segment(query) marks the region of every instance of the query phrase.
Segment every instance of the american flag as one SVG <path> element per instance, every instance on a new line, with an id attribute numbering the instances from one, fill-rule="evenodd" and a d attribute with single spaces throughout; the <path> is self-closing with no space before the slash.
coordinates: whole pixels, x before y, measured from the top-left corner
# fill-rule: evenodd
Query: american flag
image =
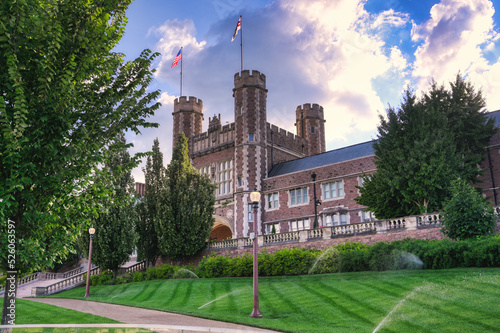
<path id="1" fill-rule="evenodd" d="M 173 62 L 171 66 L 171 68 L 177 65 L 179 61 L 182 57 L 182 48 L 181 48 L 178 53 Z"/>
<path id="2" fill-rule="evenodd" d="M 238 32 L 241 28 L 241 20 L 242 18 L 241 15 L 238 22 L 233 36 L 231 42 L 234 41 L 235 38 Z"/>

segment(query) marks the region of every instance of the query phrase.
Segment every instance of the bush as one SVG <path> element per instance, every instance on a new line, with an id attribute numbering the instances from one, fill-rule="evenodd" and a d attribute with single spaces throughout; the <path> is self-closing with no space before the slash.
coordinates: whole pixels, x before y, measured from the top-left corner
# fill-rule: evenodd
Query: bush
<path id="1" fill-rule="evenodd" d="M 140 272 L 135 272 L 132 277 L 132 281 L 135 282 L 140 282 L 145 280 L 145 276 L 144 272 L 142 272 L 138 271 Z"/>
<path id="2" fill-rule="evenodd" d="M 443 219 L 443 233 L 452 239 L 459 240 L 474 238 L 492 233 L 496 225 L 495 220 L 496 218 L 493 209 L 480 194 L 469 184 L 465 180 L 458 179 L 452 183 L 451 190 L 452 195 L 448 202 L 444 205 L 442 217 Z"/>
<path id="3" fill-rule="evenodd" d="M 198 266 L 199 271 L 200 273 L 200 277 L 210 278 L 217 277 L 228 276 L 227 274 L 229 266 L 230 258 L 226 256 L 211 255 L 207 257 L 203 257 Z"/>
<path id="4" fill-rule="evenodd" d="M 117 276 L 116 279 L 116 284 L 123 284 L 128 282 L 128 280 L 124 277 L 126 276 Z"/>
<path id="5" fill-rule="evenodd" d="M 100 284 L 100 275 L 92 275 L 90 278 L 90 285 L 92 286 L 96 286 Z M 87 278 L 87 274 L 85 274 L 84 276 L 85 282 Z"/>
<path id="6" fill-rule="evenodd" d="M 247 253 L 242 256 L 236 257 L 230 260 L 228 270 L 227 272 L 229 276 L 236 277 L 247 277 L 252 276 L 253 272 L 253 255 L 248 253 Z M 259 271 L 260 269 L 260 263 L 262 259 L 261 255 L 259 255 Z"/>
<path id="7" fill-rule="evenodd" d="M 322 252 L 315 261 L 310 269 L 309 268 L 308 274 L 315 274 L 334 273 L 340 271 L 340 267 L 341 257 L 340 251 L 335 247 L 331 247 Z"/>
<path id="8" fill-rule="evenodd" d="M 271 254 L 263 253 L 259 258 L 259 275 L 266 276 L 293 275 L 307 274 L 317 259 L 321 252 L 318 250 L 312 250 L 301 248 L 286 248 Z"/>
<path id="9" fill-rule="evenodd" d="M 183 278 L 181 279 L 192 278 L 198 278 L 197 274 L 192 271 L 189 267 L 176 267 L 175 271 L 172 276 L 173 279 L 178 279 Z"/>

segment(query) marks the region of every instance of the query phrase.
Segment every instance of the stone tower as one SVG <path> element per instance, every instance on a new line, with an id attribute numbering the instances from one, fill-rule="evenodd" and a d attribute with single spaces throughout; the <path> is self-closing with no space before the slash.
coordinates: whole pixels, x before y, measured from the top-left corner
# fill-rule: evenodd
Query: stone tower
<path id="1" fill-rule="evenodd" d="M 191 137 L 202 133 L 203 111 L 203 104 L 202 100 L 192 96 L 188 98 L 185 96 L 181 96 L 174 100 L 173 125 L 173 143 L 172 147 L 175 147 L 177 143 L 177 137 L 182 131 L 190 141 L 189 142 L 189 151 L 192 152 L 192 146 Z"/>
<path id="2" fill-rule="evenodd" d="M 326 148 L 325 143 L 324 114 L 323 107 L 317 104 L 305 104 L 302 106 L 298 106 L 296 110 L 296 127 L 297 135 L 303 138 L 308 142 L 305 151 L 308 156 L 319 154 L 325 152 Z"/>
<path id="3" fill-rule="evenodd" d="M 234 87 L 233 92 L 235 111 L 235 138 L 234 161 L 234 209 L 234 229 L 235 233 L 232 237 L 245 237 L 255 230 L 254 225 L 256 225 L 258 234 L 262 234 L 262 227 L 260 219 L 262 213 L 258 214 L 258 221 L 255 223 L 249 206 L 250 202 L 249 195 L 255 189 L 262 192 L 262 180 L 267 176 L 267 156 L 266 152 L 267 134 L 267 117 L 266 110 L 267 100 L 266 77 L 258 71 L 244 70 L 240 73 L 236 73 L 234 77 Z M 261 213 L 266 198 L 262 198 L 259 207 Z"/>

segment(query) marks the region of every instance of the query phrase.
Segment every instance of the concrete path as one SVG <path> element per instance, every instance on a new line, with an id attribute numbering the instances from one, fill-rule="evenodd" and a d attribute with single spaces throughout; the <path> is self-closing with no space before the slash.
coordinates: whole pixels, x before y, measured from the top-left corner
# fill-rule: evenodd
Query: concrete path
<path id="1" fill-rule="evenodd" d="M 229 323 L 183 315 L 154 310 L 143 309 L 126 306 L 96 302 L 91 301 L 67 299 L 47 298 L 30 298 L 25 300 L 40 302 L 53 305 L 105 317 L 127 324 L 149 324 L 170 325 L 191 327 L 220 328 L 222 333 L 224 329 L 235 329 L 242 332 L 274 332 L 267 330 L 236 324 Z M 213 333 L 217 330 L 211 330 Z"/>

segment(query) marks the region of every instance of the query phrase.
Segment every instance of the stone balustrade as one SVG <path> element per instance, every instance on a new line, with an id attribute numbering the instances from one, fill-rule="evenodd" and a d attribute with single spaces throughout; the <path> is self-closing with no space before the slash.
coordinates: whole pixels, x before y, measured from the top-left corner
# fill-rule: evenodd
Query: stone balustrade
<path id="1" fill-rule="evenodd" d="M 82 272 L 73 275 L 65 279 L 45 287 L 32 287 L 32 296 L 36 296 L 49 295 L 69 288 L 75 286 L 86 283 L 86 272 Z M 99 267 L 94 267 L 90 272 L 90 276 L 102 273 Z"/>
<path id="2" fill-rule="evenodd" d="M 40 274 L 41 273 L 37 272 L 26 276 L 22 278 L 18 281 L 18 287 L 25 284 L 32 282 L 38 279 Z M 4 293 L 4 286 L 0 286 L 0 294 Z"/>
<path id="3" fill-rule="evenodd" d="M 348 237 L 366 234 L 375 234 L 395 232 L 425 228 L 437 228 L 441 226 L 440 218 L 440 214 L 425 214 L 427 215 L 403 217 L 395 219 L 375 220 L 375 221 L 344 225 L 323 227 L 313 229 L 262 235 L 258 236 L 258 242 L 259 246 L 292 243 L 299 243 L 311 241 L 325 240 L 335 238 Z M 210 242 L 208 245 L 208 251 L 222 251 L 234 249 L 240 249 L 253 245 L 253 240 L 249 238 L 239 238 L 237 239 L 230 239 Z"/>

